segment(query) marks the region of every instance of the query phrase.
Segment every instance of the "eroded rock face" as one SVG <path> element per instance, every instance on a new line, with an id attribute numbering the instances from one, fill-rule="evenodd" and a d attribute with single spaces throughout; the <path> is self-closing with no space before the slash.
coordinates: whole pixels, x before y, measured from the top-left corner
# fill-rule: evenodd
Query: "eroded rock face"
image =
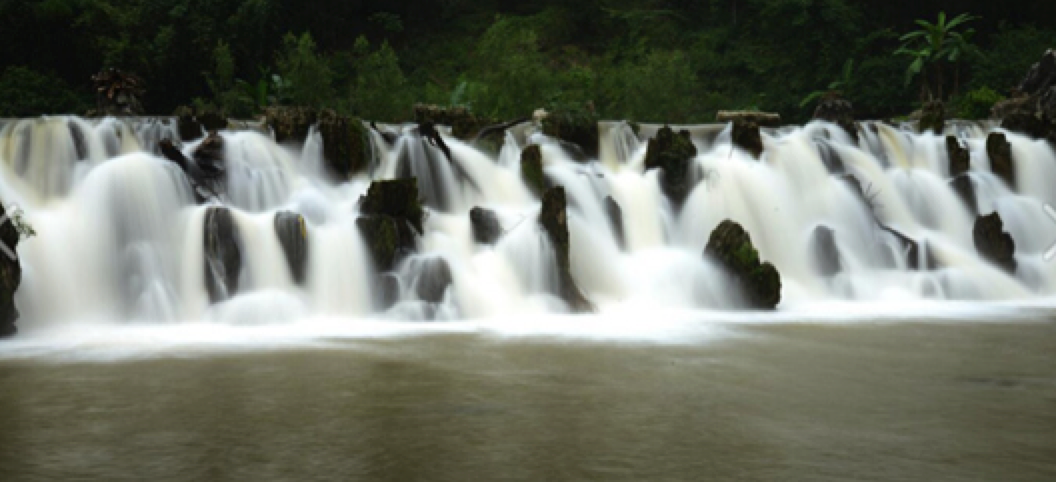
<path id="1" fill-rule="evenodd" d="M 4 254 L 0 254 L 0 338 L 11 336 L 16 333 L 16 322 L 20 314 L 15 304 L 14 295 L 21 281 L 22 270 L 18 258 L 13 259 Z M 11 222 L 4 222 L 0 227 L 0 242 L 14 253 L 20 238 L 19 232 Z M 0 217 L 8 215 L 7 206 L 0 204 Z"/>
<path id="2" fill-rule="evenodd" d="M 283 251 L 292 277 L 296 283 L 301 284 L 305 283 L 308 257 L 308 232 L 306 222 L 300 214 L 286 211 L 276 213 L 274 220 L 274 228 Z"/>
<path id="3" fill-rule="evenodd" d="M 526 147 L 522 150 L 521 157 L 521 172 L 523 180 L 534 194 L 541 197 L 547 187 L 547 183 L 542 165 L 542 155 L 540 146 L 534 144 Z"/>
<path id="4" fill-rule="evenodd" d="M 821 98 L 817 106 L 813 115 L 814 119 L 827 121 L 838 125 L 848 134 L 856 144 L 858 141 L 858 134 L 854 114 L 853 103 L 837 94 L 827 94 Z"/>
<path id="5" fill-rule="evenodd" d="M 211 302 L 215 303 L 229 299 L 238 292 L 240 275 L 242 270 L 242 261 L 241 250 L 242 242 L 237 225 L 229 209 L 222 207 L 209 207 L 206 212 L 203 229 L 204 235 L 205 261 L 205 284 Z"/>
<path id="6" fill-rule="evenodd" d="M 676 134 L 670 127 L 665 126 L 657 132 L 655 137 L 649 140 L 645 162 L 646 169 L 661 169 L 660 184 L 665 194 L 678 208 L 684 203 L 692 188 L 691 171 L 691 163 L 698 153 L 692 142 L 688 131 L 682 130 Z"/>
<path id="7" fill-rule="evenodd" d="M 391 271 L 400 260 L 415 251 L 417 238 L 423 231 L 425 213 L 420 201 L 416 178 L 374 181 L 368 189 L 367 195 L 360 197 L 359 204 L 361 216 L 356 223 L 370 253 L 376 269 L 380 272 Z"/>
<path id="8" fill-rule="evenodd" d="M 714 260 L 733 277 L 740 288 L 750 309 L 773 310 L 781 301 L 781 278 L 775 267 L 769 262 L 762 263 L 748 233 L 736 221 L 724 220 L 712 232 L 704 252 L 706 256 Z"/>
<path id="9" fill-rule="evenodd" d="M 973 239 L 975 247 L 981 256 L 1010 273 L 1015 273 L 1017 266 L 1015 258 L 1015 242 L 1009 233 L 1005 232 L 1003 228 L 1003 222 L 998 213 L 994 212 L 988 215 L 977 218 L 973 228 Z"/>
<path id="10" fill-rule="evenodd" d="M 930 131 L 937 135 L 941 135 L 945 127 L 945 109 L 944 104 L 940 101 L 930 101 L 924 105 L 919 123 L 919 132 L 924 133 Z"/>
<path id="11" fill-rule="evenodd" d="M 570 257 L 570 241 L 567 223 L 567 202 L 564 187 L 559 186 L 549 189 L 543 196 L 539 221 L 554 247 L 559 275 L 559 290 L 557 294 L 567 303 L 573 312 L 591 312 L 595 311 L 593 304 L 585 297 L 576 284 L 571 274 Z"/>
<path id="12" fill-rule="evenodd" d="M 735 145 L 751 154 L 754 158 L 759 159 L 764 149 L 759 125 L 753 122 L 740 119 L 733 121 L 732 130 L 732 141 Z"/>
<path id="13" fill-rule="evenodd" d="M 494 211 L 487 209 L 478 207 L 474 207 L 470 211 L 469 215 L 474 239 L 477 243 L 489 245 L 494 245 L 502 235 L 502 228 L 497 215 Z"/>
<path id="14" fill-rule="evenodd" d="M 1011 146 L 1004 133 L 993 132 L 987 137 L 986 146 L 987 151 L 991 164 L 991 168 L 995 175 L 1003 180 L 1012 190 L 1016 189 L 1015 169 L 1012 155 Z"/>

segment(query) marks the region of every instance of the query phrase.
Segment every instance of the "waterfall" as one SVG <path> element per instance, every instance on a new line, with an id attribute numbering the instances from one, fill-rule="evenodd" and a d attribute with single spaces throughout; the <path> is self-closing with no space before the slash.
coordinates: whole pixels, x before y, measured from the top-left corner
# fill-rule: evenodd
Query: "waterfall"
<path id="1" fill-rule="evenodd" d="M 737 308 L 743 295 L 720 267 L 702 254 L 713 228 L 729 218 L 745 227 L 762 259 L 773 263 L 782 275 L 782 311 L 821 304 L 918 301 L 1027 302 L 1049 299 L 1056 293 L 1056 264 L 1043 258 L 1056 239 L 1056 223 L 1044 209 L 1056 200 L 1056 157 L 1050 145 L 983 123 L 951 122 L 946 130 L 971 152 L 968 178 L 977 208 L 965 204 L 951 183 L 945 136 L 915 133 L 911 127 L 861 122 L 857 141 L 835 125 L 820 123 L 762 131 L 764 151 L 759 160 L 733 146 L 728 125 L 685 126 L 698 153 L 690 163 L 693 186 L 683 204 L 671 202 L 660 187 L 661 173 L 644 168 L 648 141 L 662 125 L 600 122 L 597 160 L 575 161 L 565 148 L 530 122 L 507 130 L 492 154 L 441 131 L 440 142 L 421 133 L 416 125 L 386 126 L 388 138 L 371 129 L 369 170 L 339 181 L 326 171 L 322 135 L 313 127 L 303 145 L 280 144 L 256 131 L 222 131 L 225 194 L 199 205 L 192 182 L 176 164 L 160 156 L 162 141 L 179 139 L 174 119 L 48 118 L 4 120 L 0 126 L 0 198 L 19 206 L 38 234 L 18 246 L 25 279 L 17 294 L 23 330 L 91 321 L 115 324 L 150 323 L 287 324 L 318 316 L 352 319 L 451 320 L 563 312 L 569 309 L 557 295 L 561 281 L 552 242 L 538 222 L 540 201 L 521 177 L 521 151 L 539 143 L 546 182 L 566 188 L 572 278 L 603 315 L 630 308 L 721 311 Z M 373 180 L 415 178 L 427 215 L 415 253 L 405 256 L 390 273 L 378 273 L 358 225 L 359 201 Z M 980 255 L 972 239 L 976 215 L 997 212 L 1016 245 L 1016 271 L 1003 270 Z M 299 281 L 275 226 L 277 213 L 300 215 L 304 239 L 304 278 Z M 1010 141 L 1017 185 L 1013 188 L 993 173 L 985 136 L 997 130 Z M 494 212 L 502 233 L 493 245 L 475 241 L 468 212 L 475 206 Z M 204 246 L 210 209 L 227 209 L 235 238 L 221 248 Z M 225 265 L 232 289 L 211 295 L 207 259 L 232 253 L 239 262 Z M 203 140 L 185 142 L 181 152 L 190 158 Z M 611 218 L 611 202 L 619 207 L 619 224 Z M 825 268 L 826 257 L 838 261 L 838 269 Z M 920 247 L 910 257 L 907 240 Z"/>

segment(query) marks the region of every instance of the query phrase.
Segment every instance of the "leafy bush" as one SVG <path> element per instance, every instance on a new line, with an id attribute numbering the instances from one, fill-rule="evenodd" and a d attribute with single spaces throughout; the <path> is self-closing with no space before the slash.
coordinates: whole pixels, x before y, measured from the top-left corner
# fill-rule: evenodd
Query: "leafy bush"
<path id="1" fill-rule="evenodd" d="M 90 103 L 56 76 L 43 73 L 22 66 L 12 66 L 5 69 L 0 76 L 0 115 L 12 117 L 25 117 L 46 114 L 63 114 L 83 112 Z"/>
<path id="2" fill-rule="evenodd" d="M 282 90 L 277 93 L 280 101 L 291 104 L 322 108 L 334 99 L 333 81 L 331 69 L 326 60 L 316 52 L 316 45 L 309 32 L 298 36 L 288 33 L 283 40 L 283 46 L 277 61 L 278 74 L 284 82 Z"/>
<path id="3" fill-rule="evenodd" d="M 956 116 L 965 119 L 982 119 L 989 118 L 992 106 L 999 101 L 1005 99 L 1002 95 L 988 87 L 981 87 L 970 91 L 954 99 L 953 103 L 956 110 Z"/>

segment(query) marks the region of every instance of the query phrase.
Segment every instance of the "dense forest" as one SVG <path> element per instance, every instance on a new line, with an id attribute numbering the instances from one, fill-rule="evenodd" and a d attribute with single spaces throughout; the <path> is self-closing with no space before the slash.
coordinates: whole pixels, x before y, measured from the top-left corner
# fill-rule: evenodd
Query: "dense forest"
<path id="1" fill-rule="evenodd" d="M 95 104 L 91 75 L 109 66 L 139 76 L 145 89 L 142 105 L 148 114 L 171 114 L 178 105 L 214 106 L 235 117 L 251 117 L 268 105 L 291 104 L 329 107 L 369 119 L 392 121 L 408 119 L 414 102 L 467 106 L 480 115 L 495 118 L 518 118 L 543 105 L 587 105 L 602 117 L 671 122 L 713 121 L 717 109 L 755 109 L 778 112 L 789 122 L 809 118 L 815 93 L 834 89 L 854 101 L 859 118 L 883 118 L 907 115 L 926 98 L 942 98 L 955 116 L 984 117 L 995 100 L 1010 93 L 1025 71 L 1048 47 L 1056 47 L 1056 1 L 1017 2 L 916 0 L 912 2 L 833 0 L 591 0 L 572 2 L 549 0 L 413 0 L 381 2 L 354 0 L 0 0 L 0 30 L 6 34 L 0 49 L 0 116 L 85 112 Z M 946 23 L 950 41 L 928 52 L 929 27 Z M 921 30 L 919 38 L 904 37 Z"/>

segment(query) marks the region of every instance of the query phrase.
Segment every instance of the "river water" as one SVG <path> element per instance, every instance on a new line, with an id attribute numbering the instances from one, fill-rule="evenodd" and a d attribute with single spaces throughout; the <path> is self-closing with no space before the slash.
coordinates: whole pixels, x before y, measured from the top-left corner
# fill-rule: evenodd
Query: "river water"
<path id="1" fill-rule="evenodd" d="M 0 347 L 0 480 L 384 480 L 884 480 L 1056 480 L 1056 326 L 1047 315 L 1032 315 L 1001 322 L 930 320 L 926 322 L 886 321 L 846 323 L 688 323 L 675 329 L 622 333 L 600 329 L 605 319 L 581 321 L 587 327 L 547 330 L 489 329 L 459 325 L 427 331 L 319 338 L 295 343 L 268 343 L 224 332 L 222 345 L 201 340 L 174 345 L 181 336 L 162 331 L 118 333 L 65 345 L 52 340 L 19 339 Z"/>

